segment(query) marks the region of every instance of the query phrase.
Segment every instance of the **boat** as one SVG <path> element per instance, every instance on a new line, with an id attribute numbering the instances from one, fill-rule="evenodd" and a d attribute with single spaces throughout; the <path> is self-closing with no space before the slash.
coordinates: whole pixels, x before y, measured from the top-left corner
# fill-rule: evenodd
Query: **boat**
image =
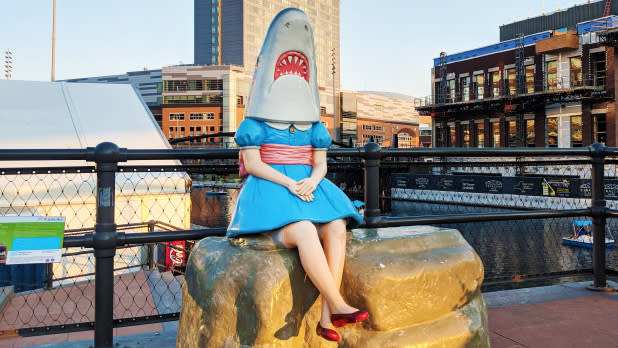
<path id="1" fill-rule="evenodd" d="M 588 220 L 573 220 L 573 233 L 568 237 L 562 237 L 563 244 L 567 245 L 591 248 L 593 247 L 593 238 L 591 229 L 592 221 Z M 605 243 L 606 247 L 611 247 L 614 245 L 615 241 L 610 231 L 608 231 L 611 238 L 605 238 Z"/>

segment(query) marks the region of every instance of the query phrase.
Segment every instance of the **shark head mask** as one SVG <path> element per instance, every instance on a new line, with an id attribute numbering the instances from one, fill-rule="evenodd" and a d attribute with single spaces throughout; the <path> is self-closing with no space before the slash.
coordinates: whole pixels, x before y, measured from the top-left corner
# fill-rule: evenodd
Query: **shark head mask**
<path id="1" fill-rule="evenodd" d="M 296 124 L 309 124 L 320 120 L 320 111 L 312 24 L 306 14 L 297 8 L 289 8 L 281 11 L 273 20 L 268 30 L 258 57 L 252 81 L 250 86 L 245 117 L 276 122 L 292 122 Z"/>

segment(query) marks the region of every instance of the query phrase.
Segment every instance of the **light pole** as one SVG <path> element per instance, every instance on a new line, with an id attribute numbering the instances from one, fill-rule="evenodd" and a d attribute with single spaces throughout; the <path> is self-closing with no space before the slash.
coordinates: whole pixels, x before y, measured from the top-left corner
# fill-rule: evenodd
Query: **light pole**
<path id="1" fill-rule="evenodd" d="M 12 53 L 9 48 L 5 53 L 5 77 L 8 81 L 9 80 L 11 79 L 12 67 Z"/>
<path id="2" fill-rule="evenodd" d="M 334 123 L 333 127 L 334 139 L 336 142 L 340 142 L 339 121 L 338 116 L 336 92 L 336 52 L 335 48 L 331 48 L 331 67 L 333 83 L 333 123 Z"/>
<path id="3" fill-rule="evenodd" d="M 53 18 L 52 39 L 52 52 L 51 73 L 51 82 L 55 81 L 55 38 L 56 18 L 56 0 L 53 0 Z"/>

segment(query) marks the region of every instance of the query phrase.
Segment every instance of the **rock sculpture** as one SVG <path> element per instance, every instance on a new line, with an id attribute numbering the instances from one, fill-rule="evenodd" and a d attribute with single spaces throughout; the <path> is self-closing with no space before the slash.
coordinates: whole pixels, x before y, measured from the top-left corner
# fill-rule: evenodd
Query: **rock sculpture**
<path id="1" fill-rule="evenodd" d="M 315 334 L 315 327 L 320 315 L 320 303 L 317 291 L 304 273 L 296 249 L 277 249 L 270 238 L 257 236 L 229 240 L 215 237 L 205 238 L 196 245 L 191 254 L 183 287 L 183 300 L 178 333 L 177 348 L 242 347 L 409 347 L 413 346 L 434 347 L 489 347 L 486 306 L 480 290 L 483 278 L 483 267 L 479 257 L 456 230 L 421 226 L 375 229 L 360 229 L 350 232 L 342 286 L 346 300 L 352 305 L 366 308 L 372 316 L 362 324 L 347 326 L 338 330 L 342 337 L 340 342 L 327 342 Z"/>

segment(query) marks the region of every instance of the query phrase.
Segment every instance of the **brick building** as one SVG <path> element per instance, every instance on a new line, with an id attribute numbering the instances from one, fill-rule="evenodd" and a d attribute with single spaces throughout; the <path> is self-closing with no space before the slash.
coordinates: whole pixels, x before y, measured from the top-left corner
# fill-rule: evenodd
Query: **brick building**
<path id="1" fill-rule="evenodd" d="M 544 16 L 537 17 L 502 27 L 500 43 L 455 54 L 442 53 L 440 57 L 435 59 L 432 71 L 432 102 L 428 105 L 417 107 L 421 115 L 431 115 L 435 147 L 582 147 L 599 141 L 615 147 L 618 139 L 615 99 L 616 65 L 615 53 L 618 17 L 614 15 L 603 16 L 604 2 L 594 2 Z M 527 35 L 515 37 L 516 31 Z M 611 13 L 618 12 L 614 5 Z"/>

